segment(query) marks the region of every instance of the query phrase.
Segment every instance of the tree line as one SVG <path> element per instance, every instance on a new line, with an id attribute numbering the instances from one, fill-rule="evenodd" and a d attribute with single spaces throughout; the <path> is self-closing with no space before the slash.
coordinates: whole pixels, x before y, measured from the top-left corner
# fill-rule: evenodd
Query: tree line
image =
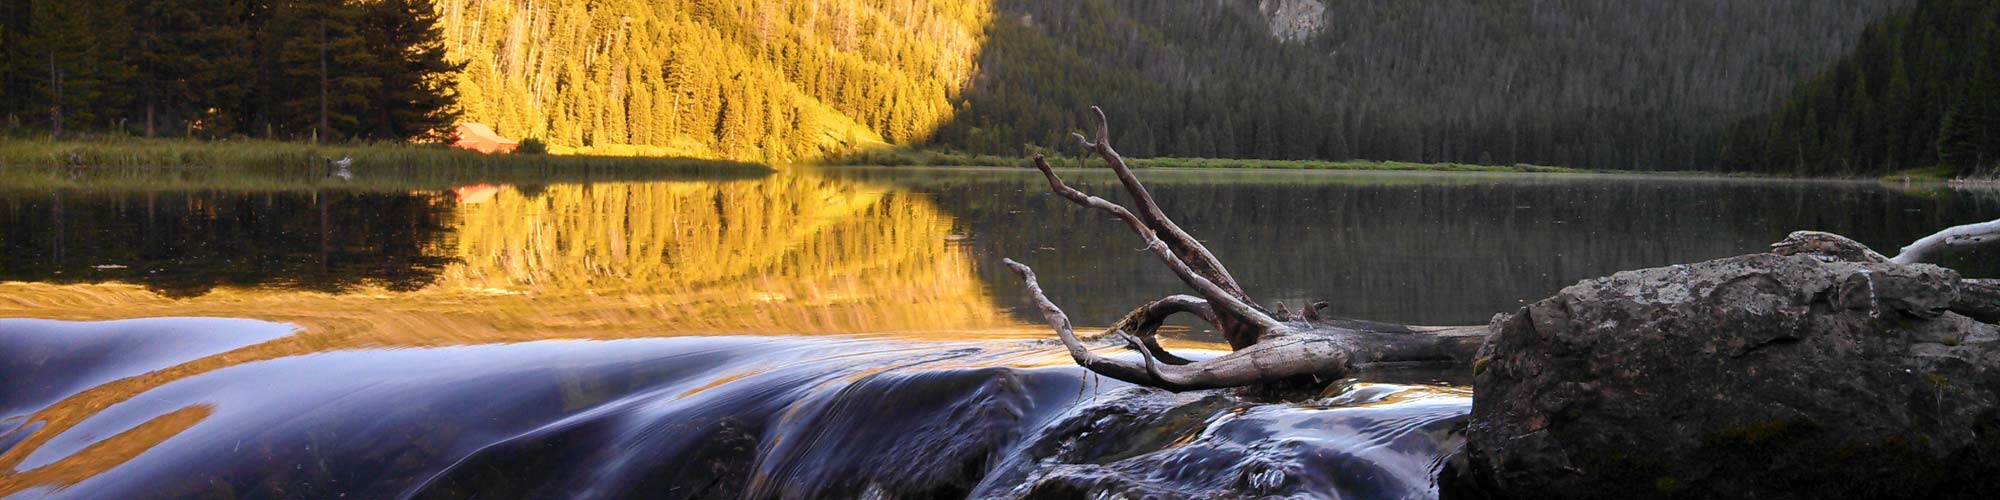
<path id="1" fill-rule="evenodd" d="M 434 6 L 427 0 L 0 0 L 0 112 L 9 128 L 45 130 L 56 136 L 98 132 L 213 138 L 244 137 L 332 140 L 419 140 L 444 138 L 458 119 L 455 77 L 461 66 L 447 60 Z"/>
<path id="2" fill-rule="evenodd" d="M 1989 0 L 1922 0 L 1911 9 L 1869 25 L 1856 48 L 1832 69 L 1800 85 L 1775 111 L 1741 120 L 1733 127 L 1722 169 L 1809 175 L 1876 174 L 1936 165 L 1946 167 L 1954 174 L 1992 175 L 2000 172 L 2000 4 Z"/>
<path id="3" fill-rule="evenodd" d="M 932 143 L 981 153 L 1016 154 L 1026 145 L 1061 145 L 1061 133 L 1081 125 L 1079 108 L 1100 103 L 1112 114 L 1120 150 L 1134 155 L 1302 159 L 1351 159 L 1549 165 L 1641 170 L 1706 168 L 1718 163 L 1731 122 L 1780 102 L 1794 84 L 1823 70 L 1850 48 L 1866 23 L 1887 15 L 1910 0 L 1696 0 L 1669 2 L 1607 2 L 1595 0 L 1324 2 L 1325 10 L 1304 20 L 1322 24 L 1317 33 L 1301 39 L 1276 36 L 1284 12 L 1260 8 L 1287 2 L 1161 2 L 1145 0 L 1001 0 L 968 104 Z"/>

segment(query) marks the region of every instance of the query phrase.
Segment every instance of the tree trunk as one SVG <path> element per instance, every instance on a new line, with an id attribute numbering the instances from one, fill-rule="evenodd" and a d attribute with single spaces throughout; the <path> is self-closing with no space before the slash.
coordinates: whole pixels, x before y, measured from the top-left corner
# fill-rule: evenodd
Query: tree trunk
<path id="1" fill-rule="evenodd" d="M 318 123 L 313 140 L 317 143 L 330 134 L 329 105 L 328 43 L 326 37 L 326 26 L 324 20 L 318 24 L 320 41 L 319 60 L 320 90 Z"/>
<path id="2" fill-rule="evenodd" d="M 63 109 L 64 94 L 63 77 L 57 66 L 55 52 L 51 51 L 49 55 L 49 64 L 51 88 L 53 95 L 50 109 L 52 121 L 51 139 L 60 139 L 63 133 L 64 122 Z"/>

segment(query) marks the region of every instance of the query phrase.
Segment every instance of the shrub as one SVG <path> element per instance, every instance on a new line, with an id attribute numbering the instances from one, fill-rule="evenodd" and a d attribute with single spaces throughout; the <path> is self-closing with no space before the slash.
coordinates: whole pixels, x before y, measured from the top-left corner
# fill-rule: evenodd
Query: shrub
<path id="1" fill-rule="evenodd" d="M 517 154 L 547 154 L 548 150 L 547 144 L 539 138 L 526 138 L 521 140 L 514 152 Z"/>

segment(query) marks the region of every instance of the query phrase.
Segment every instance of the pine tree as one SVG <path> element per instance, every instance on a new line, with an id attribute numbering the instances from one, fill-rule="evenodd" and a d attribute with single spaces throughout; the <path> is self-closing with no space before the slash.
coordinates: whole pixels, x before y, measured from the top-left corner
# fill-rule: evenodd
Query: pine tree
<path id="1" fill-rule="evenodd" d="M 122 4 L 105 0 L 72 1 L 37 0 L 31 6 L 30 26 L 33 31 L 23 41 L 22 54 L 41 66 L 23 73 L 34 74 L 33 99 L 42 106 L 52 135 L 62 136 L 66 129 L 108 129 L 108 121 L 122 113 L 124 98 L 123 86 L 129 81 L 130 73 L 123 59 L 116 56 L 123 52 L 124 30 L 102 30 L 99 26 L 128 24 Z"/>
<path id="2" fill-rule="evenodd" d="M 370 71 L 380 67 L 357 28 L 361 10 L 343 0 L 293 0 L 278 4 L 272 25 L 265 28 L 279 33 L 283 42 L 277 49 L 276 62 L 280 70 L 273 75 L 275 84 L 267 88 L 290 90 L 276 100 L 272 121 L 278 128 L 300 138 L 314 138 L 321 141 L 342 140 L 355 136 L 360 130 L 361 114 L 366 112 L 369 96 L 382 86 L 382 79 Z"/>
<path id="3" fill-rule="evenodd" d="M 1980 68 L 1969 84 L 1961 90 L 1943 119 L 1938 146 L 1938 154 L 1942 163 L 1965 170 L 1989 168 L 2000 162 L 2000 74 L 2000 69 Z"/>
<path id="4" fill-rule="evenodd" d="M 380 80 L 370 94 L 359 130 L 366 137 L 391 140 L 441 140 L 450 134 L 459 117 L 454 78 L 465 65 L 448 61 L 435 9 L 429 0 L 381 0 L 364 6 L 357 25 L 370 57 L 356 61 L 373 65 L 369 71 Z"/>
<path id="5" fill-rule="evenodd" d="M 234 2 L 226 0 L 157 0 L 137 3 L 135 39 L 129 56 L 138 74 L 138 125 L 147 132 L 201 129 L 207 136 L 241 132 L 250 123 L 254 108 L 250 97 L 260 78 L 253 63 L 254 46 L 248 21 L 267 5 L 257 2 Z"/>

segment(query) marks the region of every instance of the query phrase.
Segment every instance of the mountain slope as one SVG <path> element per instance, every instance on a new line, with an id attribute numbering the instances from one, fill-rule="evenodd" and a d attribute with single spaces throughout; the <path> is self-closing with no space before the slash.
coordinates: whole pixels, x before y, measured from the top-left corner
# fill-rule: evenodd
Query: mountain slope
<path id="1" fill-rule="evenodd" d="M 1799 85 L 1785 102 L 1767 114 L 1743 120 L 1736 127 L 1727 150 L 1727 169 L 1808 175 L 1879 174 L 1901 169 L 1943 165 L 1958 174 L 1992 175 L 2000 169 L 2000 4 L 1989 0 L 1923 0 L 1910 10 L 1871 25 L 1854 51 L 1825 73 Z"/>
<path id="2" fill-rule="evenodd" d="M 1187 2 L 1132 0 L 1000 0 L 968 108 L 933 143 L 991 153 L 1018 152 L 1023 144 L 1052 144 L 1075 123 L 1083 104 L 1104 104 L 1114 117 L 1120 150 L 1139 155 L 1533 163 L 1604 168 L 1687 169 L 1715 164 L 1729 122 L 1778 100 L 1796 82 L 1824 68 L 1852 45 L 1862 26 L 1909 0 L 1834 2 L 1806 0 L 1695 0 L 1671 2 L 1606 2 L 1591 0 L 1410 1 L 1390 2 L 1290 0 Z"/>
<path id="3" fill-rule="evenodd" d="M 493 123 L 505 136 L 541 138 L 559 146 L 588 147 L 597 152 L 643 152 L 712 157 L 778 160 L 809 157 L 888 141 L 907 142 L 928 134 L 949 117 L 964 81 L 968 80 L 991 8 L 981 2 L 860 0 L 798 0 L 743 2 L 700 0 L 438 0 L 451 55 L 469 65 L 458 81 L 467 119 Z"/>
<path id="4" fill-rule="evenodd" d="M 1102 104 L 1114 115 L 1120 148 L 1133 155 L 1532 163 L 1608 168 L 1689 169 L 1715 165 L 1729 123 L 1780 100 L 1786 91 L 1848 50 L 1864 24 L 1911 0 L 1693 0 L 1678 2 L 1604 2 L 1592 0 L 1410 1 L 1229 0 L 1194 2 L 1131 0 L 999 0 L 994 3 L 933 0 L 798 0 L 747 2 L 680 0 L 443 0 L 439 6 L 452 54 L 470 64 L 459 84 L 468 118 L 495 123 L 504 134 L 606 152 L 647 152 L 744 159 L 810 158 L 885 142 L 1010 155 L 1062 143 L 1088 104 Z"/>

